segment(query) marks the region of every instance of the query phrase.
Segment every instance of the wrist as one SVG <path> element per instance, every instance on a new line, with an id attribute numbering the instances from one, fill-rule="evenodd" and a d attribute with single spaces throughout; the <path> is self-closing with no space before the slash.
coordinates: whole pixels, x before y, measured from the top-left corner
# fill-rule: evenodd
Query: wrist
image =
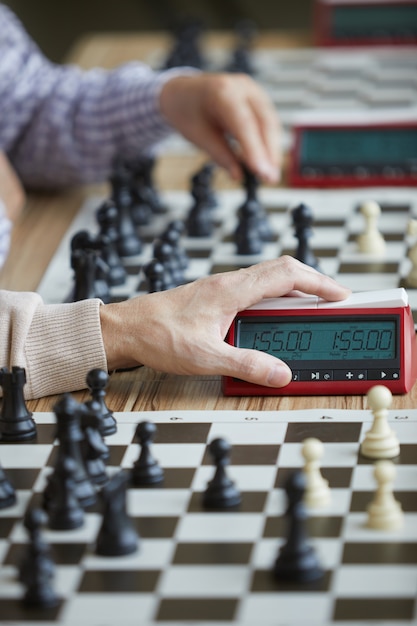
<path id="1" fill-rule="evenodd" d="M 141 365 L 131 355 L 130 345 L 131 346 L 129 327 L 129 323 L 124 314 L 125 307 L 121 304 L 108 304 L 100 306 L 100 322 L 103 341 L 107 362 L 107 367 L 109 371 Z"/>

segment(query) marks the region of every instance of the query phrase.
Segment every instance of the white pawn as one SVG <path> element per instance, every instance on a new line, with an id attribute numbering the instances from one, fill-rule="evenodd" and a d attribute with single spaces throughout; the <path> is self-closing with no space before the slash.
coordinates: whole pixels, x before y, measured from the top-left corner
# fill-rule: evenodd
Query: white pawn
<path id="1" fill-rule="evenodd" d="M 357 237 L 357 242 L 358 248 L 360 252 L 381 255 L 385 253 L 385 241 L 382 235 L 379 231 L 377 225 L 381 210 L 380 206 L 374 201 L 367 201 L 361 205 L 360 210 L 365 219 L 365 231 Z"/>
<path id="2" fill-rule="evenodd" d="M 408 256 L 411 261 L 412 265 L 410 270 L 406 278 L 407 286 L 413 288 L 417 287 L 417 242 L 409 249 Z M 415 236 L 417 233 L 417 220 L 413 219 L 408 223 L 407 234 Z"/>
<path id="3" fill-rule="evenodd" d="M 393 494 L 393 484 L 396 472 L 395 466 L 392 461 L 384 460 L 375 462 L 374 472 L 374 476 L 377 482 L 377 489 L 374 498 L 367 508 L 368 516 L 367 525 L 371 528 L 379 530 L 395 530 L 403 526 L 404 518 L 401 505 L 395 498 Z"/>
<path id="4" fill-rule="evenodd" d="M 388 413 L 388 409 L 392 401 L 392 395 L 390 390 L 386 387 L 382 385 L 376 385 L 369 390 L 367 396 L 368 404 L 374 416 L 373 424 L 366 434 L 360 448 L 361 454 L 366 457 L 373 459 L 387 459 L 395 457 L 399 455 L 400 449 L 398 438 L 394 432 L 390 427 L 387 420 Z"/>
<path id="5" fill-rule="evenodd" d="M 323 455 L 323 444 L 319 439 L 311 437 L 304 440 L 302 448 L 302 454 L 305 460 L 304 471 L 306 482 L 306 488 L 304 496 L 304 501 L 307 507 L 316 508 L 326 507 L 330 501 L 330 491 L 327 480 L 322 477 L 320 470 L 320 461 Z"/>

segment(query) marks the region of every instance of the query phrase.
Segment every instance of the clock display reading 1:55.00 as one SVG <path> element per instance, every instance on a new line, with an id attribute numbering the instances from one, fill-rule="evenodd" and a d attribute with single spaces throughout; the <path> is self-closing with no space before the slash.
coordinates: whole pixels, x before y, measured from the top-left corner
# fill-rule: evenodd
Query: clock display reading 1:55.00
<path id="1" fill-rule="evenodd" d="M 397 344 L 395 320 L 349 320 L 343 319 L 319 321 L 303 320 L 285 321 L 281 320 L 241 318 L 238 323 L 237 346 L 260 350 L 276 356 L 285 361 L 370 359 L 375 360 L 392 359 L 396 357 Z"/>

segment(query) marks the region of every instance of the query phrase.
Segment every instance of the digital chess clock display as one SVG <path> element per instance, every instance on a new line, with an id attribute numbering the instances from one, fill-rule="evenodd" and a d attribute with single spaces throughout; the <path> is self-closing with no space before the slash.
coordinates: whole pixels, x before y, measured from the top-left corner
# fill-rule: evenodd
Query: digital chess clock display
<path id="1" fill-rule="evenodd" d="M 335 125 L 331 124 L 319 125 L 301 125 L 294 128 L 295 138 L 290 160 L 289 184 L 295 186 L 366 186 L 373 185 L 398 186 L 415 185 L 417 181 L 417 123 L 409 123 L 388 125 L 356 124 Z"/>
<path id="2" fill-rule="evenodd" d="M 270 387 L 266 385 L 252 383 L 230 376 L 223 376 L 223 390 L 226 395 L 309 395 L 364 394 L 374 385 L 381 381 L 394 393 L 405 393 L 411 389 L 417 379 L 417 342 L 413 317 L 406 290 L 400 288 L 371 292 L 352 293 L 346 300 L 334 303 L 324 301 L 314 296 L 268 298 L 237 314 L 230 327 L 225 342 L 240 349 L 255 350 L 266 353 L 286 363 L 292 371 L 292 380 L 283 387 Z"/>
<path id="3" fill-rule="evenodd" d="M 315 37 L 317 45 L 372 45 L 395 44 L 412 44 L 417 42 L 417 1 L 410 0 L 317 0 L 315 15 Z"/>
<path id="4" fill-rule="evenodd" d="M 397 319 L 379 319 L 375 321 L 368 319 L 351 319 L 321 320 L 301 319 L 293 320 L 282 318 L 264 320 L 255 318 L 243 318 L 238 321 L 237 330 L 236 345 L 240 347 L 260 350 L 282 359 L 290 364 L 296 361 L 352 361 L 373 360 L 395 360 L 398 352 Z"/>
<path id="5" fill-rule="evenodd" d="M 406 128 L 353 128 L 316 129 L 306 129 L 302 136 L 299 155 L 301 167 L 308 168 L 320 167 L 324 170 L 330 172 L 338 167 L 342 168 L 346 171 L 359 171 L 361 167 L 370 169 L 376 173 L 383 173 L 383 169 L 389 166 L 410 172 L 415 168 L 417 172 L 417 128 L 412 129 Z"/>

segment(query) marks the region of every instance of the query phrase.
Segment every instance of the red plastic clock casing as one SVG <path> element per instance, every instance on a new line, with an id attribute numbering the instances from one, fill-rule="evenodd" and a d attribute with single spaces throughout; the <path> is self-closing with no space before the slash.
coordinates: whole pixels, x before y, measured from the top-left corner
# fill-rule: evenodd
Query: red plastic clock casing
<path id="1" fill-rule="evenodd" d="M 417 129 L 417 121 L 394 122 L 390 121 L 371 124 L 369 120 L 363 123 L 358 123 L 354 121 L 343 123 L 329 123 L 325 124 L 315 123 L 296 123 L 293 129 L 293 142 L 289 157 L 288 184 L 292 187 L 317 188 L 345 188 L 383 186 L 397 187 L 402 186 L 417 186 L 417 173 L 405 173 L 401 175 L 386 176 L 381 174 L 361 176 L 342 173 L 341 175 L 319 174 L 313 177 L 307 177 L 300 170 L 302 136 L 304 132 L 311 130 L 336 131 L 350 129 L 354 130 L 385 129 L 401 128 Z"/>
<path id="2" fill-rule="evenodd" d="M 417 5 L 417 0 L 338 0 L 316 0 L 314 6 L 313 20 L 314 36 L 314 42 L 317 47 L 349 47 L 372 46 L 411 46 L 417 44 L 417 36 L 413 33 L 404 33 L 398 36 L 387 35 L 382 32 L 377 33 L 373 36 L 359 36 L 341 40 L 336 37 L 332 31 L 332 19 L 334 10 L 338 7 L 351 7 L 359 6 L 363 8 L 369 6 L 373 8 L 391 6 Z"/>
<path id="3" fill-rule="evenodd" d="M 383 384 L 389 388 L 393 394 L 408 393 L 417 378 L 417 344 L 413 319 L 410 307 L 408 306 L 373 308 L 343 308 L 325 309 L 310 308 L 295 309 L 290 312 L 291 317 L 311 315 L 312 317 L 369 315 L 372 320 L 377 316 L 390 315 L 398 315 L 400 321 L 399 325 L 400 375 L 397 380 L 363 380 L 341 381 L 336 380 L 328 381 L 323 380 L 293 381 L 283 388 L 273 388 L 250 383 L 228 376 L 223 377 L 223 391 L 226 396 L 250 396 L 315 395 L 363 395 L 373 386 L 377 384 Z M 244 317 L 271 317 L 288 316 L 288 309 L 255 309 L 251 308 L 238 314 L 230 327 L 226 340 L 230 345 L 235 345 L 237 319 Z"/>

